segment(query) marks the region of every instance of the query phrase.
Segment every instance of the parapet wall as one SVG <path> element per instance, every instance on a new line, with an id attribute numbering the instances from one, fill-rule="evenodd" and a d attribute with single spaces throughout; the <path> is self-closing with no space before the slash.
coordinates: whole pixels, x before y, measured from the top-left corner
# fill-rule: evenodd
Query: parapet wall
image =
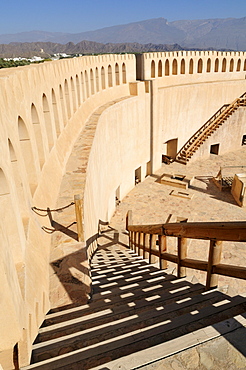
<path id="1" fill-rule="evenodd" d="M 109 220 L 115 208 L 115 197 L 123 198 L 134 185 L 136 172 L 143 178 L 150 173 L 150 163 L 153 171 L 160 167 L 164 143 L 176 137 L 180 147 L 208 117 L 224 103 L 229 103 L 245 91 L 246 53 L 183 52 L 142 54 L 136 68 L 136 59 L 134 55 L 108 55 L 83 57 L 3 70 L 0 71 L 0 201 L 2 213 L 0 224 L 1 241 L 0 252 L 1 309 L 0 318 L 0 363 L 4 369 L 12 369 L 13 352 L 18 344 L 20 365 L 27 364 L 30 358 L 31 345 L 49 307 L 49 266 L 50 236 L 41 229 L 42 225 L 50 227 L 48 219 L 35 214 L 31 209 L 32 205 L 42 209 L 55 207 L 67 161 L 72 152 L 74 144 L 92 113 L 99 107 L 113 100 L 128 97 L 105 111 L 100 118 L 88 161 L 84 199 L 85 238 L 89 239 L 95 232 L 99 219 Z"/>

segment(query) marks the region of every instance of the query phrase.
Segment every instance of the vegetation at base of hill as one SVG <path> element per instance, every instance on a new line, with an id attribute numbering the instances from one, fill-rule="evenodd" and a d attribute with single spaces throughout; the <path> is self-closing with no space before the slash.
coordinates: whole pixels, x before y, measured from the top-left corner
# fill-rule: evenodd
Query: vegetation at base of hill
<path id="1" fill-rule="evenodd" d="M 30 61 L 26 60 L 21 60 L 17 61 L 11 60 L 5 60 L 2 58 L 0 58 L 0 68 L 7 68 L 21 66 L 27 65 L 31 63 Z"/>
<path id="2" fill-rule="evenodd" d="M 51 61 L 51 59 L 45 59 L 41 61 L 30 61 L 26 59 L 20 60 L 14 61 L 16 60 L 5 60 L 2 58 L 0 58 L 0 69 L 5 68 L 9 68 L 14 67 L 23 66 L 31 64 L 36 64 L 41 63 L 45 61 Z"/>

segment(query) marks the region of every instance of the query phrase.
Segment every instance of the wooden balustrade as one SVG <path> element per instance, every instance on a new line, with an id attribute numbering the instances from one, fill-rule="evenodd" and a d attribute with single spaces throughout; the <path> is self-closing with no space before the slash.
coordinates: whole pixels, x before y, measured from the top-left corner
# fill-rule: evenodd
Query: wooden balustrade
<path id="1" fill-rule="evenodd" d="M 190 268 L 207 272 L 206 286 L 206 290 L 216 287 L 218 283 L 218 275 L 221 275 L 246 280 L 246 267 L 224 264 L 220 264 L 221 260 L 223 241 L 242 242 L 246 242 L 246 222 L 242 221 L 234 222 L 203 222 L 171 223 L 152 225 L 132 225 L 132 211 L 128 211 L 126 225 L 126 229 L 129 233 L 129 247 L 144 258 L 148 258 L 150 263 L 152 263 L 159 259 L 159 265 L 161 269 L 167 269 L 167 261 L 177 264 L 177 273 L 178 277 L 182 277 L 186 276 L 186 268 Z M 188 258 L 188 239 L 193 239 L 208 240 L 210 243 L 208 261 Z M 168 253 L 167 236 L 177 238 L 177 255 Z"/>

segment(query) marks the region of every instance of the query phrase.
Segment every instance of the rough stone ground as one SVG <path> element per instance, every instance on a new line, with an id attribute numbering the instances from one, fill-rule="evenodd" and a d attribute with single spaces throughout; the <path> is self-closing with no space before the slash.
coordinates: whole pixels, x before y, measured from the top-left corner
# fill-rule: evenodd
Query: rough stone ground
<path id="1" fill-rule="evenodd" d="M 122 201 L 111 220 L 110 225 L 114 228 L 121 231 L 125 231 L 125 218 L 128 210 L 133 210 L 133 224 L 152 224 L 165 223 L 169 215 L 172 215 L 169 222 L 176 222 L 178 217 L 186 218 L 191 222 L 197 222 L 246 220 L 246 208 L 239 207 L 229 191 L 225 191 L 221 192 L 212 181 L 212 177 L 217 175 L 221 166 L 246 166 L 246 147 L 242 147 L 240 150 L 222 155 L 210 155 L 210 158 L 196 161 L 185 166 L 175 162 L 170 165 L 165 165 L 152 176 L 148 176 L 143 182 L 138 184 Z M 181 174 L 194 176 L 194 181 L 192 186 L 188 190 L 191 195 L 193 195 L 192 199 L 185 199 L 170 195 L 172 190 L 183 190 L 167 185 L 161 184 L 157 179 L 165 173 L 172 174 Z M 245 266 L 246 264 L 246 243 L 231 243 L 223 242 L 223 253 L 222 262 Z M 207 260 L 209 243 L 206 241 L 199 241 L 193 240 L 189 242 L 188 257 Z M 224 277 L 220 277 L 219 285 L 225 288 L 227 292 L 233 294 L 246 291 L 246 286 L 245 281 L 238 280 Z M 171 252 L 175 252 L 176 248 L 176 243 L 175 238 L 168 237 L 168 247 Z M 194 274 L 203 284 L 205 281 L 205 274 L 201 272 L 190 270 L 187 273 Z"/>
<path id="2" fill-rule="evenodd" d="M 232 333 L 230 333 L 200 345 L 179 353 L 168 358 L 158 361 L 146 366 L 141 367 L 142 370 L 189 370 L 233 370 L 246 369 L 246 352 L 245 348 L 246 338 L 246 328 L 241 328 Z"/>

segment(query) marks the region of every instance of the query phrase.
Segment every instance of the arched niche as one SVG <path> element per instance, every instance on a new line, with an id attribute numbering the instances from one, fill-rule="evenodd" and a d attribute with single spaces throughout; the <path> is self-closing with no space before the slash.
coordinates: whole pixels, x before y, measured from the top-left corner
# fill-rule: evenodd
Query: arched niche
<path id="1" fill-rule="evenodd" d="M 48 100 L 45 94 L 43 94 L 42 98 L 43 112 L 45 125 L 48 142 L 49 151 L 53 147 L 54 143 L 53 131 L 52 126 L 51 115 Z"/>
<path id="2" fill-rule="evenodd" d="M 113 86 L 113 82 L 112 69 L 111 65 L 108 65 L 108 87 L 112 87 Z"/>
<path id="3" fill-rule="evenodd" d="M 215 61 L 214 72 L 218 72 L 219 70 L 219 60 L 217 57 Z"/>
<path id="4" fill-rule="evenodd" d="M 86 70 L 85 70 L 84 74 L 85 82 L 86 94 L 86 98 L 89 98 L 89 87 L 88 74 Z"/>
<path id="5" fill-rule="evenodd" d="M 84 75 L 82 71 L 81 73 L 81 85 L 82 97 L 82 101 L 84 102 L 86 98 L 85 89 L 84 79 Z"/>
<path id="6" fill-rule="evenodd" d="M 158 65 L 158 77 L 162 77 L 162 62 L 163 61 L 159 60 Z"/>
<path id="7" fill-rule="evenodd" d="M 61 110 L 62 114 L 62 118 L 63 126 L 65 126 L 67 122 L 66 109 L 65 105 L 63 89 L 61 83 L 59 86 L 59 94 Z"/>
<path id="8" fill-rule="evenodd" d="M 101 68 L 101 81 L 102 89 L 105 89 L 106 87 L 105 74 L 105 70 L 103 66 Z"/>
<path id="9" fill-rule="evenodd" d="M 52 103 L 54 119 L 56 132 L 56 133 L 58 137 L 61 131 L 60 126 L 59 114 L 58 111 L 56 95 L 54 90 L 52 87 L 51 95 L 52 99 Z"/>
<path id="10" fill-rule="evenodd" d="M 115 65 L 115 77 L 116 85 L 120 85 L 120 79 L 119 66 L 117 62 Z"/>
<path id="11" fill-rule="evenodd" d="M 126 70 L 126 66 L 124 62 L 122 65 L 122 80 L 123 84 L 126 84 L 127 82 Z"/>
<path id="12" fill-rule="evenodd" d="M 90 83 L 91 91 L 91 95 L 94 95 L 95 92 L 94 87 L 94 76 L 92 68 L 90 70 Z"/>
<path id="13" fill-rule="evenodd" d="M 169 61 L 168 58 L 165 62 L 165 76 L 169 76 L 170 73 L 169 68 Z"/>
<path id="14" fill-rule="evenodd" d="M 226 64 L 227 66 L 226 58 L 223 58 L 222 65 L 222 72 L 226 72 Z"/>
<path id="15" fill-rule="evenodd" d="M 98 67 L 96 67 L 95 72 L 96 86 L 96 92 L 99 92 L 100 87 L 99 84 L 99 74 Z"/>
<path id="16" fill-rule="evenodd" d="M 209 73 L 211 72 L 211 59 L 209 58 L 208 57 L 207 64 L 206 72 Z"/>
<path id="17" fill-rule="evenodd" d="M 155 78 L 155 62 L 156 61 L 152 60 L 151 65 L 151 78 Z"/>
<path id="18" fill-rule="evenodd" d="M 232 72 L 233 72 L 234 68 L 234 59 L 231 59 L 230 62 L 230 66 L 229 71 Z"/>
<path id="19" fill-rule="evenodd" d="M 203 69 L 203 62 L 201 58 L 198 60 L 197 71 L 197 73 L 202 73 Z"/>
<path id="20" fill-rule="evenodd" d="M 189 66 L 189 74 L 193 74 L 193 66 L 194 64 L 193 59 L 190 59 Z"/>
<path id="21" fill-rule="evenodd" d="M 81 103 L 81 97 L 80 84 L 79 77 L 76 73 L 76 87 L 77 95 L 78 107 L 80 107 Z"/>
<path id="22" fill-rule="evenodd" d="M 65 79 L 64 86 L 65 99 L 67 112 L 68 119 L 72 118 L 71 117 L 71 109 L 70 104 L 69 89 L 68 83 L 67 79 Z"/>
<path id="23" fill-rule="evenodd" d="M 184 57 L 181 61 L 180 73 L 183 74 L 185 74 L 185 62 Z"/>
<path id="24" fill-rule="evenodd" d="M 173 75 L 177 75 L 178 71 L 178 68 L 177 61 L 175 58 L 172 63 L 172 73 Z"/>
<path id="25" fill-rule="evenodd" d="M 35 136 L 39 159 L 40 166 L 42 169 L 43 163 L 44 165 L 45 160 L 44 143 L 43 145 L 44 140 L 42 132 L 38 114 L 37 110 L 34 104 L 32 102 L 31 109 L 31 116 L 33 128 Z"/>
<path id="26" fill-rule="evenodd" d="M 37 185 L 37 177 L 35 165 L 34 161 L 34 157 L 31 144 L 30 138 L 24 121 L 19 115 L 18 120 L 18 129 L 19 139 L 22 156 L 24 161 L 25 167 L 26 172 L 29 183 L 30 189 L 33 195 Z"/>
<path id="27" fill-rule="evenodd" d="M 76 112 L 77 108 L 77 99 L 76 94 L 75 85 L 73 77 L 70 78 L 71 91 L 72 103 L 73 113 Z"/>

